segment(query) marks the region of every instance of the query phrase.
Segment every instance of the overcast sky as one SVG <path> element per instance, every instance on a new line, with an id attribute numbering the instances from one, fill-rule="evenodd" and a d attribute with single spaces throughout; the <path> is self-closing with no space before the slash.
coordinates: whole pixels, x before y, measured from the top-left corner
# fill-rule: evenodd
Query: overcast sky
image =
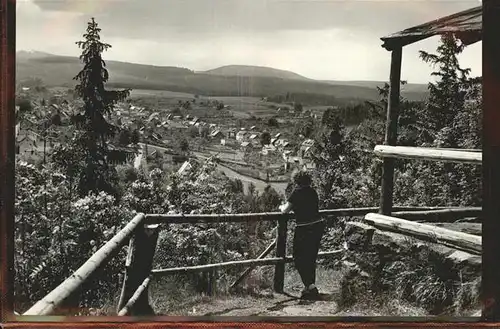
<path id="1" fill-rule="evenodd" d="M 195 70 L 204 70 L 231 64 L 267 66 L 292 71 L 313 79 L 346 80 L 388 80 L 390 53 L 382 48 L 380 37 L 459 11 L 480 5 L 479 0 L 367 0 L 363 1 L 353 0 L 17 0 L 17 50 L 35 50 L 64 55 L 80 55 L 75 41 L 81 40 L 88 20 L 94 16 L 102 29 L 101 38 L 113 47 L 103 55 L 104 59 L 148 64 L 184 67 Z M 418 50 L 434 51 L 439 42 L 435 37 L 404 48 L 402 78 L 414 83 L 429 82 L 432 69 L 418 58 Z M 481 42 L 467 48 L 461 56 L 461 65 L 471 68 L 474 75 L 481 75 Z"/>

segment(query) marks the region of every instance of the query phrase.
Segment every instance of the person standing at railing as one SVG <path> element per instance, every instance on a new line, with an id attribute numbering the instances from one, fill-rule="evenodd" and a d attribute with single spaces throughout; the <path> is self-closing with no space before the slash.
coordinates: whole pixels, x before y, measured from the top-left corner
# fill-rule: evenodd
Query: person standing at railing
<path id="1" fill-rule="evenodd" d="M 293 191 L 288 198 L 286 204 L 280 206 L 281 212 L 286 213 L 293 211 L 296 219 L 296 226 L 294 234 L 293 247 L 293 254 L 295 266 L 305 287 L 301 296 L 302 299 L 314 299 L 319 297 L 319 291 L 315 285 L 316 273 L 316 263 L 320 245 L 325 229 L 325 222 L 320 218 L 319 211 L 319 200 L 318 195 L 314 188 L 311 186 L 312 180 L 309 174 L 304 171 L 298 171 L 293 176 L 292 180 L 295 186 Z"/>

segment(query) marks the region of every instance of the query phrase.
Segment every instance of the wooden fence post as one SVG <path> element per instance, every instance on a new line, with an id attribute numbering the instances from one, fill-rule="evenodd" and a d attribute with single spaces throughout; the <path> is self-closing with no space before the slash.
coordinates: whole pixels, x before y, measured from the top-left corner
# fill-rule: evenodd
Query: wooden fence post
<path id="1" fill-rule="evenodd" d="M 288 219 L 285 215 L 278 220 L 278 224 L 276 246 L 276 257 L 285 259 L 286 255 L 287 224 Z M 274 290 L 279 293 L 282 293 L 284 288 L 285 261 L 275 265 L 274 282 Z"/>
<path id="2" fill-rule="evenodd" d="M 135 233 L 130 242 L 127 256 L 125 273 L 121 295 L 119 300 L 117 313 L 126 305 L 129 299 L 133 296 L 135 292 L 144 281 L 151 273 L 153 260 L 156 248 L 159 231 L 157 225 L 145 225 L 138 228 Z M 137 301 L 131 308 L 130 315 L 154 315 L 154 311 L 149 304 L 149 300 L 148 289 L 146 288 Z"/>
<path id="3" fill-rule="evenodd" d="M 385 145 L 391 145 L 393 146 L 397 144 L 397 135 L 400 101 L 400 94 L 402 54 L 402 46 L 392 50 L 391 57 L 390 80 L 390 86 L 387 110 L 387 117 L 385 139 Z M 380 213 L 386 215 L 392 214 L 393 200 L 394 174 L 394 159 L 384 157 L 382 175 L 381 190 Z"/>

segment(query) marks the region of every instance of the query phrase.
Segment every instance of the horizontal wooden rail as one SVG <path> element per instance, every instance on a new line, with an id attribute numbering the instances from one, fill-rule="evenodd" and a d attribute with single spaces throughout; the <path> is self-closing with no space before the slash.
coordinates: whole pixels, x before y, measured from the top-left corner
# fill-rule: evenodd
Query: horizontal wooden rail
<path id="1" fill-rule="evenodd" d="M 128 314 L 132 306 L 134 305 L 144 292 L 145 290 L 148 286 L 150 282 L 150 277 L 147 277 L 134 293 L 132 297 L 131 297 L 123 308 L 118 312 L 118 316 L 124 316 Z"/>
<path id="2" fill-rule="evenodd" d="M 437 161 L 465 163 L 478 164 L 482 164 L 482 151 L 461 151 L 454 149 L 453 150 L 447 149 L 415 147 L 395 146 L 384 145 L 376 145 L 374 151 L 375 154 L 382 157 L 414 159 Z"/>
<path id="3" fill-rule="evenodd" d="M 137 214 L 126 226 L 104 245 L 94 254 L 79 268 L 68 278 L 22 315 L 49 315 L 68 297 L 99 268 L 121 247 L 126 244 L 128 240 L 132 235 L 135 229 L 143 222 L 145 218 L 144 214 Z"/>
<path id="4" fill-rule="evenodd" d="M 392 216 L 404 219 L 411 220 L 422 220 L 436 222 L 440 221 L 443 222 L 452 222 L 457 220 L 457 219 L 474 216 L 480 216 L 482 212 L 482 207 L 470 207 L 472 208 L 442 209 L 435 210 L 413 211 L 405 211 L 393 212 Z"/>
<path id="5" fill-rule="evenodd" d="M 234 261 L 221 263 L 202 265 L 186 267 L 182 267 L 165 269 L 157 269 L 152 271 L 152 275 L 158 276 L 175 274 L 179 273 L 198 272 L 228 267 L 239 266 L 258 266 L 275 265 L 281 263 L 289 263 L 293 262 L 293 257 L 288 256 L 285 258 L 269 258 L 257 259 Z M 320 252 L 317 257 L 320 258 L 331 256 L 336 256 L 341 254 L 345 251 L 343 250 L 337 250 L 325 252 Z"/>
<path id="6" fill-rule="evenodd" d="M 371 213 L 366 215 L 364 221 L 370 225 L 382 230 L 387 230 L 412 236 L 436 243 L 442 244 L 453 248 L 463 250 L 475 254 L 481 254 L 482 248 L 482 237 L 470 234 L 422 223 L 417 223 L 402 219 L 373 213 Z"/>
<path id="7" fill-rule="evenodd" d="M 295 216 L 293 213 L 285 214 L 278 212 L 269 212 L 265 213 L 253 213 L 231 214 L 149 214 L 145 215 L 147 224 L 173 223 L 177 224 L 186 223 L 209 222 L 211 223 L 232 222 L 263 221 L 274 221 L 284 217 L 291 219 Z M 364 207 L 362 208 L 349 208 L 331 209 L 319 210 L 321 216 L 363 216 L 369 213 L 380 210 L 378 207 Z M 396 207 L 392 210 L 413 211 L 447 209 L 446 207 Z"/>

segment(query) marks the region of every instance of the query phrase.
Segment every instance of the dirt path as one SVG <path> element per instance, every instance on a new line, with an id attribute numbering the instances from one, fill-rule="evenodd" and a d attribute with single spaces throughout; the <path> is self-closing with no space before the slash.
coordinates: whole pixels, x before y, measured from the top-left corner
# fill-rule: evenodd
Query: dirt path
<path id="1" fill-rule="evenodd" d="M 346 317 L 369 316 L 429 316 L 425 310 L 394 300 L 387 301 L 386 305 L 378 306 L 362 304 L 342 309 L 337 303 L 340 291 L 341 272 L 319 265 L 317 272 L 317 285 L 322 295 L 322 300 L 312 302 L 298 300 L 302 287 L 298 274 L 288 265 L 285 274 L 285 294 L 274 293 L 271 289 L 262 290 L 258 293 L 251 294 L 234 294 L 214 296 L 214 297 L 186 295 L 174 301 L 171 299 L 174 292 L 162 293 L 150 287 L 150 295 L 155 301 L 152 305 L 158 315 L 171 316 L 258 316 L 262 317 L 277 316 L 297 317 L 308 316 L 320 317 L 327 316 Z M 371 299 L 365 302 L 371 304 Z"/>
<path id="2" fill-rule="evenodd" d="M 302 287 L 297 273 L 290 267 L 286 270 L 284 294 L 275 293 L 270 289 L 260 291 L 258 294 L 248 295 L 228 295 L 213 297 L 198 297 L 183 305 L 170 310 L 159 310 L 160 305 L 167 305 L 159 301 L 155 309 L 160 315 L 177 316 L 294 316 L 331 316 L 339 311 L 335 300 L 339 290 L 339 281 L 340 277 L 339 272 L 319 266 L 317 273 L 317 285 L 322 295 L 322 300 L 313 302 L 307 301 L 301 301 L 299 298 Z"/>
<path id="3" fill-rule="evenodd" d="M 178 315 L 216 316 L 330 316 L 337 313 L 337 307 L 335 301 L 317 301 L 313 302 L 301 301 L 295 296 L 287 294 L 271 294 L 258 297 L 238 297 L 215 300 L 194 306 L 186 312 L 182 312 Z"/>

